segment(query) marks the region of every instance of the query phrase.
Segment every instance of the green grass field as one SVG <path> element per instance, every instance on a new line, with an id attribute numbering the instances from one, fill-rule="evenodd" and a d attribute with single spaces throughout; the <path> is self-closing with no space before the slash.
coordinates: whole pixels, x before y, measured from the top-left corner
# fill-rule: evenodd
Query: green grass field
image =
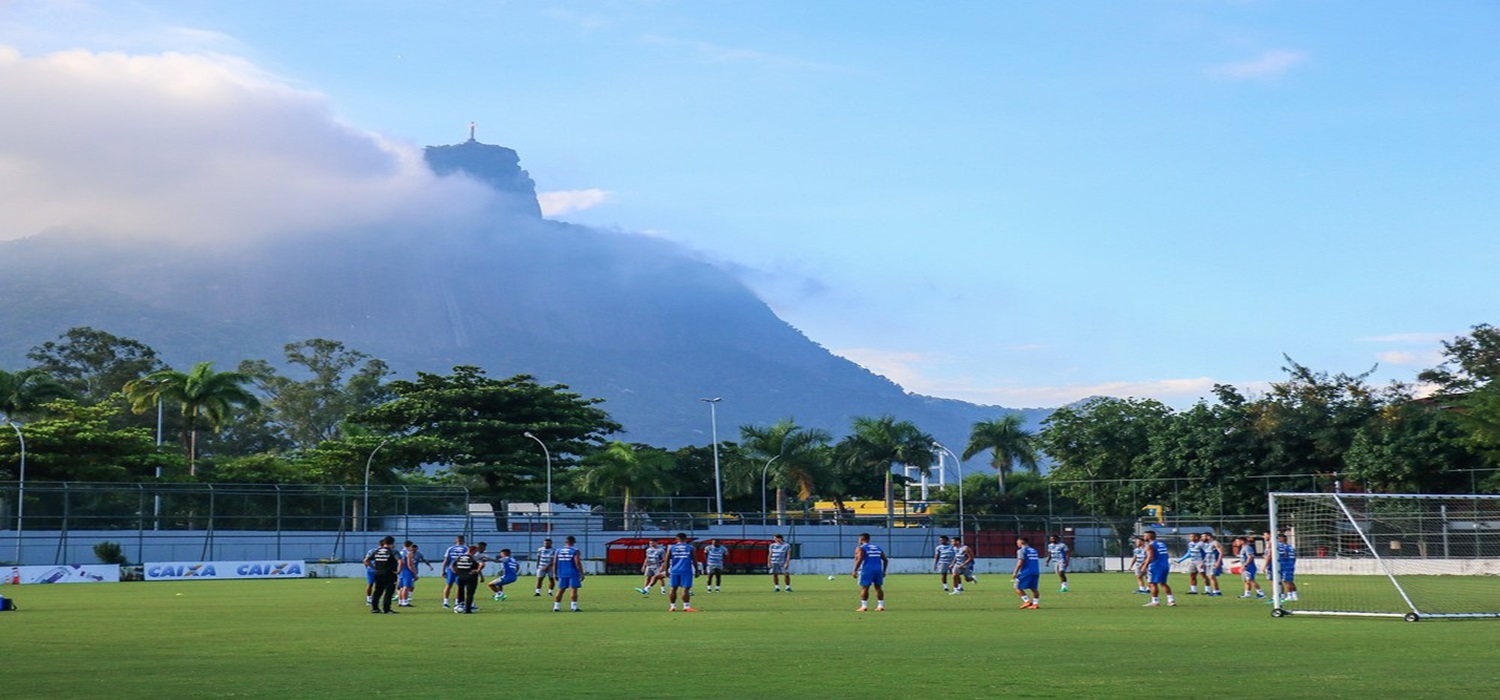
<path id="1" fill-rule="evenodd" d="M 849 578 L 798 577 L 796 593 L 772 593 L 768 577 L 727 577 L 724 592 L 697 595 L 699 614 L 667 614 L 665 596 L 634 593 L 635 577 L 590 577 L 584 587 L 581 614 L 552 613 L 550 603 L 531 596 L 527 578 L 503 604 L 485 600 L 478 615 L 458 616 L 438 607 L 436 578 L 420 582 L 415 606 L 395 615 L 370 615 L 363 603 L 363 580 L 148 582 L 107 585 L 5 586 L 0 593 L 17 598 L 22 610 L 0 615 L 0 694 L 7 698 L 76 697 L 211 697 L 504 696 L 768 698 L 1045 697 L 1493 697 L 1500 684 L 1500 620 L 1403 622 L 1399 620 L 1297 617 L 1275 620 L 1260 601 L 1180 595 L 1178 608 L 1145 609 L 1122 574 L 1073 575 L 1073 592 L 1056 594 L 1055 577 L 1044 578 L 1043 610 L 1021 611 L 1004 577 L 985 577 L 964 596 L 945 596 L 932 576 L 893 576 L 887 587 L 888 612 L 855 613 L 857 589 Z M 1312 576 L 1303 582 L 1304 600 L 1316 595 L 1319 582 Z"/>

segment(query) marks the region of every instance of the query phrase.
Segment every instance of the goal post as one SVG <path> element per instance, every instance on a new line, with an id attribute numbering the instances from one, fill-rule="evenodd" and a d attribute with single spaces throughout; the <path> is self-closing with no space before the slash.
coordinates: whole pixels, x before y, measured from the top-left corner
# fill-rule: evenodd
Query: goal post
<path id="1" fill-rule="evenodd" d="M 1272 541 L 1265 544 L 1273 563 L 1268 572 L 1274 615 L 1302 614 L 1400 617 L 1412 621 L 1429 618 L 1500 618 L 1500 495 L 1457 495 L 1302 493 L 1273 492 L 1268 495 Z"/>

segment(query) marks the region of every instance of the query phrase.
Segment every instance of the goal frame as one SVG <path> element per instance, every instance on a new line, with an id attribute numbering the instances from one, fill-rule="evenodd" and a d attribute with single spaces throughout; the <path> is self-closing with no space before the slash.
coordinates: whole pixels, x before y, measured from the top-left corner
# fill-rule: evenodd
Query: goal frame
<path id="1" fill-rule="evenodd" d="M 1278 519 L 1277 497 L 1291 497 L 1331 499 L 1368 549 L 1380 570 L 1392 584 L 1408 608 L 1407 612 L 1353 611 L 1287 609 L 1283 604 L 1281 573 L 1279 565 L 1271 570 L 1273 617 L 1281 618 L 1293 614 L 1304 615 L 1402 618 L 1409 622 L 1432 618 L 1470 619 L 1481 618 L 1500 618 L 1500 612 L 1473 612 L 1443 613 L 1425 612 L 1408 594 L 1391 566 L 1380 554 L 1375 544 L 1345 503 L 1344 498 L 1407 500 L 1441 500 L 1464 499 L 1500 502 L 1500 495 L 1477 494 L 1349 494 L 1334 492 L 1268 492 L 1269 527 L 1273 538 L 1282 531 Z M 1274 540 L 1266 544 L 1274 553 L 1276 544 Z"/>

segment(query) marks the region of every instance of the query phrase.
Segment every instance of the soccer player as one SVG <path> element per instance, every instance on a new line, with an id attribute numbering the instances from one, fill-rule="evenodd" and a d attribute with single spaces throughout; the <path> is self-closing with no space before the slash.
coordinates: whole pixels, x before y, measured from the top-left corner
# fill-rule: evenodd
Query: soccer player
<path id="1" fill-rule="evenodd" d="M 413 543 L 409 540 L 404 542 L 402 549 L 398 553 L 397 593 L 396 595 L 398 607 L 410 607 L 409 597 L 416 580 L 416 563 L 412 558 L 412 551 Z"/>
<path id="2" fill-rule="evenodd" d="M 489 583 L 488 587 L 493 593 L 494 601 L 505 601 L 509 597 L 504 591 L 504 587 L 518 580 L 520 565 L 514 558 L 510 549 L 502 548 L 498 562 L 499 569 L 497 578 Z"/>
<path id="3" fill-rule="evenodd" d="M 1285 534 L 1279 534 L 1276 539 L 1276 544 L 1273 550 L 1269 548 L 1266 554 L 1265 567 L 1267 571 L 1271 571 L 1273 556 L 1275 563 L 1276 571 L 1280 576 L 1280 590 L 1283 600 L 1296 601 L 1298 597 L 1295 580 L 1296 551 L 1294 546 L 1290 545 Z"/>
<path id="4" fill-rule="evenodd" d="M 553 562 L 556 574 L 556 588 L 553 611 L 561 611 L 561 602 L 565 592 L 571 590 L 571 600 L 570 611 L 579 612 L 578 592 L 585 574 L 581 560 L 581 552 L 575 545 L 577 540 L 572 536 L 567 536 L 563 547 L 558 547 L 554 552 Z"/>
<path id="5" fill-rule="evenodd" d="M 369 549 L 362 560 L 366 570 L 367 581 L 366 596 L 366 600 L 367 604 L 373 604 L 374 600 L 373 596 L 376 582 L 376 572 L 371 560 L 371 557 L 382 544 L 378 543 L 376 547 Z"/>
<path id="6" fill-rule="evenodd" d="M 457 582 L 457 576 L 451 568 L 452 561 L 458 557 L 468 553 L 469 549 L 465 542 L 464 536 L 459 535 L 455 537 L 455 544 L 445 550 L 442 566 L 442 573 L 445 583 L 442 595 L 442 608 L 450 608 L 449 601 L 450 594 Z"/>
<path id="7" fill-rule="evenodd" d="M 1146 548 L 1146 556 L 1144 567 L 1147 573 L 1151 599 L 1145 606 L 1157 608 L 1161 591 L 1165 591 L 1168 607 L 1177 605 L 1172 590 L 1167 581 L 1171 568 L 1170 553 L 1165 542 L 1158 539 L 1154 531 L 1149 530 L 1144 533 Z"/>
<path id="8" fill-rule="evenodd" d="M 1243 584 L 1243 592 L 1240 598 L 1264 598 L 1265 594 L 1256 580 L 1257 571 L 1253 538 L 1245 537 L 1240 537 L 1233 540 L 1237 555 L 1241 558 L 1241 576 Z"/>
<path id="9" fill-rule="evenodd" d="M 949 578 L 953 565 L 955 554 L 955 550 L 948 536 L 941 536 L 939 542 L 934 551 L 933 567 L 935 571 L 939 572 L 943 590 L 949 592 Z"/>
<path id="10" fill-rule="evenodd" d="M 1143 537 L 1138 536 L 1133 539 L 1132 562 L 1131 567 L 1137 582 L 1136 594 L 1144 594 L 1149 592 L 1146 585 L 1144 564 L 1146 557 L 1146 549 Z"/>
<path id="11" fill-rule="evenodd" d="M 662 572 L 662 565 L 665 560 L 666 548 L 662 543 L 653 540 L 648 542 L 644 555 L 642 570 L 644 577 L 644 586 L 635 590 L 643 595 L 649 595 L 652 585 L 661 584 L 661 594 L 666 594 L 666 577 Z"/>
<path id="12" fill-rule="evenodd" d="M 1036 549 L 1028 545 L 1026 538 L 1018 537 L 1016 541 L 1017 547 L 1017 560 L 1013 575 L 1014 585 L 1017 595 L 1021 597 L 1020 609 L 1038 609 L 1040 601 L 1039 587 L 1039 555 Z M 1026 595 L 1029 589 L 1030 596 Z"/>
<path id="13" fill-rule="evenodd" d="M 1190 587 L 1187 595 L 1196 595 L 1199 576 L 1203 565 L 1203 543 L 1200 533 L 1190 533 L 1185 553 L 1174 561 L 1179 562 L 1188 561 L 1188 571 Z M 1205 576 L 1204 584 L 1206 593 L 1208 592 L 1207 581 Z"/>
<path id="14" fill-rule="evenodd" d="M 1069 592 L 1067 573 L 1070 556 L 1069 547 L 1056 535 L 1049 537 L 1049 542 L 1046 547 L 1048 562 L 1059 577 L 1061 584 L 1060 592 Z"/>
<path id="15" fill-rule="evenodd" d="M 367 557 L 368 566 L 374 570 L 374 581 L 371 596 L 371 613 L 395 614 L 390 605 L 396 589 L 399 557 L 394 548 L 394 537 L 388 536 L 381 540 L 378 546 Z"/>
<path id="16" fill-rule="evenodd" d="M 556 551 L 553 546 L 552 539 L 546 538 L 536 552 L 536 587 L 534 591 L 534 597 L 542 596 L 541 589 L 544 578 L 547 583 L 547 596 L 552 597 L 556 583 L 556 573 L 554 565 Z"/>
<path id="17" fill-rule="evenodd" d="M 972 582 L 977 581 L 971 572 L 974 561 L 974 556 L 970 547 L 963 543 L 961 536 L 956 536 L 951 540 L 954 548 L 954 560 L 952 572 L 953 589 L 949 595 L 957 595 L 964 592 L 964 584 L 966 580 Z"/>
<path id="18" fill-rule="evenodd" d="M 874 588 L 876 592 L 876 612 L 884 611 L 883 582 L 888 565 L 888 558 L 880 547 L 870 542 L 869 533 L 861 533 L 858 538 L 859 542 L 855 552 L 852 576 L 858 580 L 861 587 L 860 605 L 855 612 L 866 612 L 870 588 Z"/>
<path id="19" fill-rule="evenodd" d="M 455 613 L 471 614 L 476 611 L 474 604 L 474 598 L 479 578 L 482 571 L 482 564 L 479 558 L 479 549 L 476 545 L 468 547 L 465 553 L 454 558 L 450 566 L 456 581 L 457 595 L 453 608 Z"/>
<path id="20" fill-rule="evenodd" d="M 769 567 L 773 580 L 773 592 L 780 592 L 780 579 L 784 576 L 786 592 L 792 592 L 790 573 L 790 563 L 792 552 L 792 545 L 786 542 L 782 534 L 776 534 L 768 549 L 768 559 Z"/>
<path id="21" fill-rule="evenodd" d="M 1204 581 L 1205 593 L 1210 596 L 1217 597 L 1223 596 L 1219 586 L 1219 577 L 1222 573 L 1222 565 L 1224 554 L 1221 543 L 1216 540 L 1212 532 L 1206 532 L 1201 535 L 1200 550 L 1203 555 L 1203 562 L 1202 566 Z"/>
<path id="22" fill-rule="evenodd" d="M 706 586 L 708 592 L 722 592 L 722 576 L 726 557 L 729 551 L 727 547 L 721 545 L 718 539 L 711 539 L 708 546 L 703 551 L 705 572 L 707 577 Z"/>
<path id="23" fill-rule="evenodd" d="M 683 603 L 683 612 L 695 612 L 690 602 L 695 566 L 696 550 L 689 542 L 686 533 L 679 532 L 676 536 L 676 540 L 667 550 L 666 560 L 662 566 L 662 572 L 669 575 L 669 612 L 677 612 L 676 602 L 680 593 Z"/>

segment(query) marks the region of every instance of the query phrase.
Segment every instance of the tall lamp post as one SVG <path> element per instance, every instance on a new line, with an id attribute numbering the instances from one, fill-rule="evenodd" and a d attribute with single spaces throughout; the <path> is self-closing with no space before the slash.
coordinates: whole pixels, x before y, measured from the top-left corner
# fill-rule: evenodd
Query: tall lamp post
<path id="1" fill-rule="evenodd" d="M 364 477 L 364 491 L 363 498 L 361 531 L 368 532 L 368 517 L 370 490 L 370 479 L 372 463 L 376 454 L 383 446 L 389 442 L 391 438 L 387 437 L 380 442 L 371 452 L 367 460 Z"/>
<path id="2" fill-rule="evenodd" d="M 16 433 L 20 446 L 20 456 L 18 477 L 16 521 L 15 564 L 18 566 L 22 564 L 22 539 L 24 524 L 24 490 L 26 474 L 26 446 L 23 433 L 17 423 L 7 418 L 6 422 Z"/>
<path id="3" fill-rule="evenodd" d="M 962 464 L 958 456 L 949 449 L 940 443 L 934 442 L 933 447 L 946 453 L 954 459 L 959 489 L 959 502 L 958 506 L 959 524 L 959 534 L 963 535 L 964 519 L 964 494 Z"/>
<path id="4" fill-rule="evenodd" d="M 543 450 L 546 464 L 546 520 L 547 530 L 550 534 L 552 528 L 552 469 L 550 457 L 550 452 L 544 442 L 532 433 L 528 431 L 522 435 L 538 443 Z"/>
<path id="5" fill-rule="evenodd" d="M 721 396 L 713 398 L 703 398 L 699 400 L 709 404 L 711 416 L 711 426 L 713 445 L 713 454 L 715 485 L 715 504 L 717 523 L 723 525 L 722 486 L 721 482 L 719 452 L 716 423 L 716 405 L 723 400 Z"/>
<path id="6" fill-rule="evenodd" d="M 767 479 L 769 467 L 778 459 L 784 455 L 778 454 L 767 461 L 763 469 L 762 482 L 762 505 L 763 525 L 767 519 Z M 778 525 L 781 523 L 778 518 Z"/>

